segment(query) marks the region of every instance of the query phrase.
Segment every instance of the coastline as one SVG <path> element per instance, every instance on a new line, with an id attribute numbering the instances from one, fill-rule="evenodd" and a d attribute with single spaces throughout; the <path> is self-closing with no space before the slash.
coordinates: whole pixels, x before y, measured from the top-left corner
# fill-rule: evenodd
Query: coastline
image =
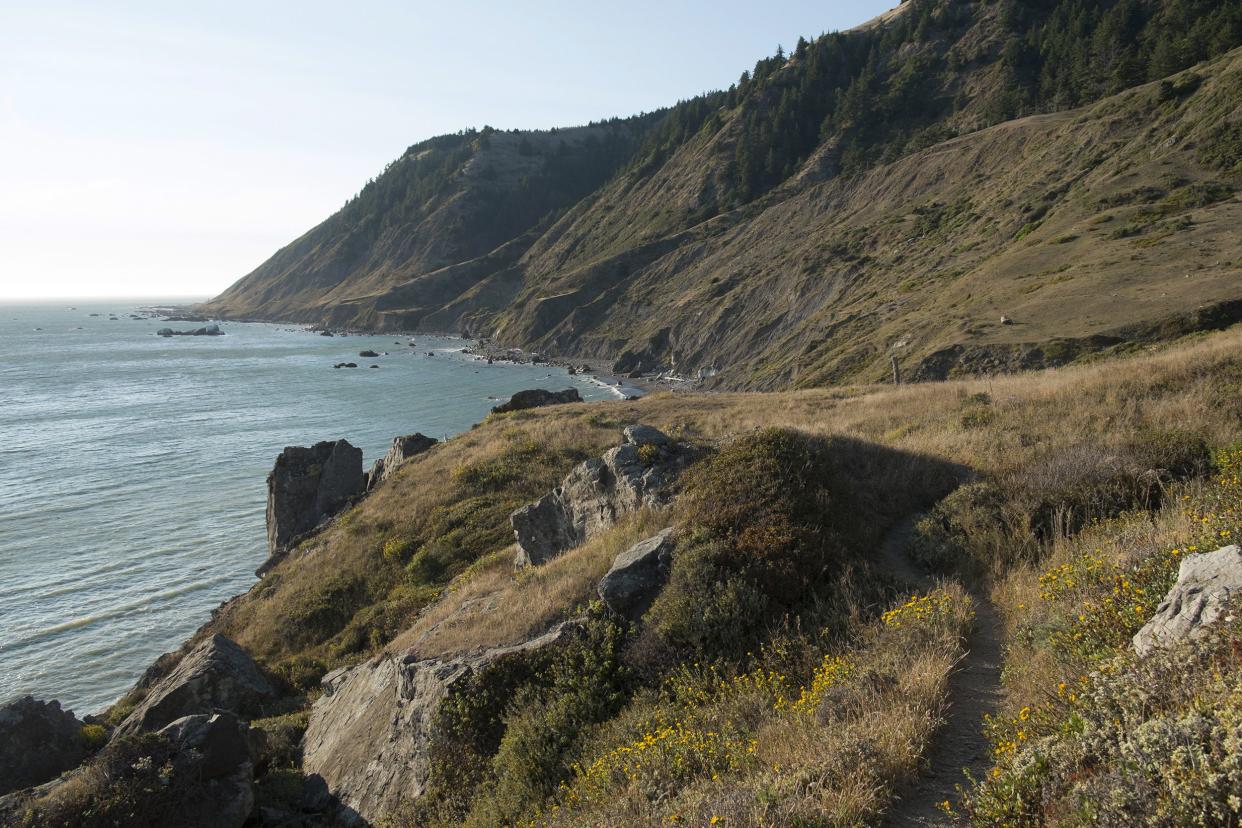
<path id="1" fill-rule="evenodd" d="M 458 340 L 464 343 L 462 352 L 479 360 L 491 363 L 522 365 L 543 365 L 567 369 L 573 374 L 587 377 L 587 381 L 610 392 L 619 399 L 635 399 L 649 394 L 664 393 L 707 392 L 701 381 L 665 372 L 619 375 L 608 360 L 584 357 L 548 356 L 518 347 L 501 345 L 485 337 L 468 337 L 459 332 L 392 330 L 375 330 L 364 328 L 334 327 L 319 323 L 276 318 L 234 317 L 202 312 L 202 304 L 159 308 L 218 321 L 290 325 L 317 334 L 337 337 L 360 336 L 390 336 L 417 340 L 419 336 Z"/>
<path id="2" fill-rule="evenodd" d="M 10 554 L 9 590 L 29 587 L 7 610 L 23 615 L 0 639 L 9 666 L 4 692 L 59 699 L 71 708 L 89 712 L 112 705 L 160 654 L 181 645 L 219 604 L 247 591 L 254 568 L 262 562 L 263 479 L 282 447 L 345 438 L 364 451 L 367 462 L 383 457 L 396 436 L 421 431 L 439 438 L 466 431 L 518 390 L 578 388 L 586 402 L 612 400 L 634 390 L 544 365 L 479 365 L 468 340 L 417 335 L 418 350 L 390 333 L 335 341 L 297 324 L 221 325 L 229 336 L 159 339 L 157 327 L 199 327 L 171 302 L 140 300 L 121 304 L 51 303 L 15 309 L 5 321 L 11 366 L 6 371 L 18 400 L 8 412 L 14 446 L 44 452 L 45 463 L 21 461 L 7 468 L 14 519 L 2 545 Z M 365 349 L 384 352 L 378 371 L 332 371 L 332 365 Z M 50 643 L 78 656 L 84 670 L 41 661 L 38 652 Z M 17 565 L 43 548 L 49 536 L 60 550 L 55 566 Z M 40 418 L 66 400 L 75 401 L 66 425 Z M 33 519 L 38 502 L 62 502 L 64 511 L 42 522 Z M 136 618 L 154 627 L 150 636 L 135 633 Z M 109 543 L 90 543 L 92 534 L 107 533 Z M 119 482 L 105 466 L 127 472 Z M 40 365 L 56 357 L 53 375 Z M 184 485 L 158 485 L 163 475 Z"/>

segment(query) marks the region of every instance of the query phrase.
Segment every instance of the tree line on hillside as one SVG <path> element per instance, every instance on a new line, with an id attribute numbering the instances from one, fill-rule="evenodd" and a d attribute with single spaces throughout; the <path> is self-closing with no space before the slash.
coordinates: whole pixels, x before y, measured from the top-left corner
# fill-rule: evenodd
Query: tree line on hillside
<path id="1" fill-rule="evenodd" d="M 551 130 L 545 133 L 503 132 L 490 127 L 471 129 L 422 141 L 414 145 L 372 179 L 326 223 L 343 237 L 342 249 L 347 258 L 361 258 L 386 230 L 418 223 L 441 205 L 444 198 L 461 185 L 470 161 L 479 156 L 476 185 L 479 197 L 472 200 L 468 218 L 479 245 L 500 244 L 564 209 L 603 184 L 625 165 L 648 133 L 664 116 L 664 110 L 623 119 L 616 118 L 591 124 L 586 136 L 568 137 L 569 130 Z M 486 151 L 504 134 L 516 142 L 517 154 L 539 161 L 522 169 L 513 180 L 504 181 Z"/>
<path id="2" fill-rule="evenodd" d="M 734 114 L 741 119 L 717 185 L 721 208 L 747 203 L 789 178 L 826 140 L 834 143 L 830 157 L 840 171 L 847 173 L 944 140 L 954 134 L 946 122 L 975 101 L 959 82 L 970 71 L 995 70 L 977 110 L 979 127 L 1028 114 L 1078 106 L 1142 83 L 1164 77 L 1242 44 L 1242 0 L 909 0 L 908 10 L 886 26 L 860 32 L 826 34 L 810 42 L 801 38 L 791 55 L 779 50 L 758 63 L 726 91 L 706 94 L 678 104 L 639 154 L 636 164 L 658 164 L 702 130 L 718 131 Z M 965 54 L 952 47 L 978 20 L 981 11 L 994 11 L 1001 28 L 982 53 Z"/>
<path id="3" fill-rule="evenodd" d="M 557 139 L 557 133 L 520 133 L 519 154 L 540 161 L 503 186 L 480 187 L 475 212 L 489 239 L 500 243 L 569 207 L 625 168 L 640 176 L 654 171 L 699 135 L 715 135 L 728 124 L 731 131 L 714 182 L 714 203 L 703 205 L 699 217 L 750 202 L 783 183 L 819 151 L 829 172 L 849 174 L 955 136 L 954 117 L 969 109 L 971 129 L 1030 114 L 1082 105 L 1147 81 L 1159 79 L 1242 44 L 1242 0 L 908 0 L 905 12 L 884 26 L 858 32 L 826 34 L 760 60 L 726 90 L 703 93 L 662 111 L 598 122 L 585 140 Z M 499 133 L 488 127 L 434 138 L 412 146 L 330 219 L 346 237 L 346 247 L 361 256 L 386 229 L 416 222 L 457 184 L 468 162 Z M 969 49 L 956 45 L 984 16 L 993 21 Z M 484 183 L 497 181 L 500 173 L 484 161 L 479 174 Z"/>

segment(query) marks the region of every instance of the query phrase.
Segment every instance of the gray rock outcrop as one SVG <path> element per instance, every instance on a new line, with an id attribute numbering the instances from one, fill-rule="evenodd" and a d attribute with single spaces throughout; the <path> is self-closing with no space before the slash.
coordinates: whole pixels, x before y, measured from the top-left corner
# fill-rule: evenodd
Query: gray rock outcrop
<path id="1" fill-rule="evenodd" d="M 580 402 L 582 401 L 578 391 L 572 387 L 561 391 L 550 391 L 542 389 L 535 389 L 520 391 L 514 394 L 509 401 L 493 408 L 492 413 L 505 413 L 539 407 Z"/>
<path id="2" fill-rule="evenodd" d="M 1141 657 L 1161 648 L 1202 635 L 1205 627 L 1213 623 L 1233 604 L 1242 603 L 1242 548 L 1233 544 L 1210 553 L 1189 555 L 1181 561 L 1177 581 L 1167 594 L 1150 620 L 1133 638 L 1134 650 Z"/>
<path id="3" fill-rule="evenodd" d="M 170 328 L 162 328 L 157 331 L 157 335 L 162 337 L 185 336 L 221 336 L 225 334 L 216 323 L 191 330 L 177 330 Z"/>
<path id="4" fill-rule="evenodd" d="M 170 723 L 158 731 L 176 745 L 177 749 L 173 763 L 174 774 L 195 780 L 200 787 L 203 801 L 199 808 L 179 815 L 179 824 L 221 826 L 225 828 L 240 828 L 249 817 L 255 802 L 253 771 L 245 725 L 228 713 L 185 716 Z"/>
<path id="5" fill-rule="evenodd" d="M 43 702 L 28 695 L 0 707 L 0 794 L 44 783 L 77 766 L 87 755 L 88 751 L 82 735 L 83 724 L 70 711 L 62 710 L 57 701 Z"/>
<path id="6" fill-rule="evenodd" d="M 341 669 L 328 673 L 322 680 L 323 695 L 314 703 L 303 741 L 303 768 L 306 773 L 320 775 L 343 806 L 346 818 L 359 816 L 372 822 L 401 803 L 423 795 L 430 771 L 430 750 L 440 701 L 479 672 L 503 658 L 519 656 L 560 644 L 579 634 L 580 626 L 573 621 L 562 623 L 541 636 L 513 646 L 499 647 L 455 658 L 418 660 L 413 656 L 384 655 L 350 669 Z"/>
<path id="7" fill-rule="evenodd" d="M 559 487 L 539 500 L 515 511 L 510 518 L 518 548 L 515 565 L 522 567 L 545 563 L 611 526 L 623 515 L 644 507 L 661 508 L 671 499 L 673 486 L 685 462 L 686 453 L 663 433 L 649 426 L 629 426 L 624 431 L 624 443 L 599 457 L 585 461 L 573 469 Z"/>
<path id="8" fill-rule="evenodd" d="M 366 489 L 362 463 L 362 451 L 343 439 L 332 442 L 320 442 L 310 448 L 294 446 L 286 447 L 278 457 L 268 478 L 267 527 L 269 550 L 272 554 L 279 553 L 299 536 L 314 529 L 323 521 L 339 512 Z"/>
<path id="9" fill-rule="evenodd" d="M 150 687 L 141 701 L 116 729 L 116 736 L 159 729 L 177 719 L 187 716 L 223 711 L 245 715 L 252 715 L 278 694 L 251 658 L 238 644 L 216 633 L 183 657 L 169 673 Z"/>
<path id="10" fill-rule="evenodd" d="M 368 491 L 390 476 L 398 467 L 413 457 L 425 452 L 437 444 L 438 440 L 419 433 L 394 438 L 390 451 L 384 457 L 376 460 L 367 476 L 366 487 Z"/>
<path id="11" fill-rule="evenodd" d="M 597 591 L 604 603 L 614 612 L 631 620 L 637 620 L 648 610 L 667 579 L 671 567 L 674 544 L 672 528 L 667 528 L 656 535 L 638 543 L 616 557 L 609 571 L 600 581 Z"/>
<path id="12" fill-rule="evenodd" d="M 114 742 L 103 748 L 99 755 L 81 767 L 47 783 L 25 791 L 0 796 L 0 824 L 45 825 L 113 824 L 174 825 L 186 828 L 241 828 L 251 816 L 255 801 L 252 764 L 248 743 L 248 728 L 229 713 L 188 716 L 169 723 L 158 732 L 162 739 L 140 745 L 136 762 L 132 746 Z"/>

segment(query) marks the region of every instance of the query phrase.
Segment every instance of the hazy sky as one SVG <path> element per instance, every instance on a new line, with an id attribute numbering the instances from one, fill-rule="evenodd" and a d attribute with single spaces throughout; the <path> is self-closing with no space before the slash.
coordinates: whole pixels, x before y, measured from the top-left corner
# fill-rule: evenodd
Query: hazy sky
<path id="1" fill-rule="evenodd" d="M 778 45 L 862 22 L 896 4 L 896 0 L 735 0 L 586 3 L 571 0 L 394 2 L 89 2 L 0 0 L 0 297 L 121 295 L 156 296 L 216 294 L 279 248 L 330 214 L 409 145 L 424 138 L 469 127 L 522 128 L 564 126 L 657 108 L 708 89 L 723 88 Z"/>

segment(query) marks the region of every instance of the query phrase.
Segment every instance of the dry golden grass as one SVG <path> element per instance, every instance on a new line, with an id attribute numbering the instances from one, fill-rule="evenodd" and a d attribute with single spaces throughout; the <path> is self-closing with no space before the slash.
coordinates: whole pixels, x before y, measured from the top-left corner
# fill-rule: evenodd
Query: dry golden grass
<path id="1" fill-rule="evenodd" d="M 309 682 L 325 668 L 369 653 L 407 628 L 418 612 L 438 596 L 444 582 L 409 577 L 404 560 L 385 554 L 385 546 L 395 539 L 411 552 L 479 516 L 489 505 L 496 517 L 473 529 L 482 537 L 504 538 L 507 512 L 556 484 L 576 457 L 594 453 L 617 440 L 615 430 L 592 425 L 582 416 L 585 406 L 572 406 L 578 415 L 566 422 L 520 417 L 499 418 L 421 456 L 400 469 L 386 484 L 335 520 L 326 530 L 302 544 L 246 595 L 228 604 L 210 627 L 233 638 L 263 662 L 299 673 L 302 660 L 308 660 Z M 499 462 L 501 472 L 513 471 L 513 480 L 489 490 L 472 491 L 461 471 Z M 503 469 L 506 452 L 530 450 L 538 454 L 519 469 Z M 465 513 L 446 520 L 445 515 L 472 497 L 479 497 L 479 508 L 467 506 Z M 506 541 L 491 548 L 465 549 L 478 558 L 503 546 Z"/>
<path id="2" fill-rule="evenodd" d="M 561 406 L 492 419 L 416 460 L 228 607 L 213 625 L 269 664 L 288 664 L 309 658 L 309 682 L 314 672 L 370 653 L 401 635 L 401 644 L 411 643 L 429 627 L 420 620 L 417 634 L 409 629 L 446 583 L 413 582 L 400 563 L 385 559 L 383 545 L 393 537 L 427 541 L 433 516 L 468 497 L 454 474 L 463 468 L 502 460 L 516 445 L 539 447 L 544 464 L 515 470 L 515 480 L 478 500 L 479 505 L 522 504 L 556 485 L 575 460 L 616 443 L 625 424 L 645 421 L 684 438 L 713 442 L 762 427 L 787 427 L 814 434 L 850 436 L 905 452 L 954 463 L 983 474 L 1019 473 L 1036 458 L 1088 444 L 1107 450 L 1150 430 L 1193 429 L 1215 445 L 1232 439 L 1242 415 L 1242 329 L 1234 329 L 1131 357 L 1017 376 L 899 386 L 869 386 L 776 393 L 658 394 L 640 400 Z M 518 604 L 501 604 L 501 615 L 519 609 L 511 622 L 488 620 L 478 633 L 440 631 L 444 644 L 428 644 L 428 653 L 480 644 L 493 632 L 506 638 L 569 609 L 556 601 L 580 601 L 589 590 L 577 575 L 553 583 L 574 566 L 589 560 L 581 572 L 595 572 L 608 556 L 601 545 L 574 555 L 522 593 Z M 498 554 L 509 544 L 506 514 L 495 508 L 495 515 L 481 517 L 492 540 L 471 550 L 475 560 Z M 498 588 L 509 577 L 500 559 L 471 573 L 482 580 L 463 595 L 477 596 Z M 430 625 L 452 614 L 462 598 L 453 594 L 427 613 Z M 897 476 L 891 483 L 895 490 L 912 482 Z"/>
<path id="3" fill-rule="evenodd" d="M 1178 488 L 1176 495 L 1154 513 L 1138 512 L 1100 523 L 1073 537 L 1057 539 L 1048 557 L 1038 564 L 1016 567 L 997 581 L 992 591 L 992 597 L 1004 619 L 1009 650 L 1007 655 L 1002 712 L 1012 715 L 1023 707 L 1040 705 L 1063 677 L 1067 666 L 1044 643 L 1018 633 L 1020 627 L 1037 628 L 1049 622 L 1060 608 L 1041 599 L 1040 575 L 1061 565 L 1070 565 L 1087 553 L 1107 564 L 1127 566 L 1185 544 L 1202 530 L 1198 519 L 1184 509 L 1183 490 L 1193 501 L 1204 484 L 1195 481 Z M 1160 596 L 1153 596 L 1152 610 Z"/>
<path id="4" fill-rule="evenodd" d="M 624 519 L 615 527 L 545 565 L 515 572 L 513 551 L 508 549 L 487 559 L 478 569 L 464 574 L 435 605 L 419 616 L 410 629 L 392 642 L 389 649 L 396 651 L 411 649 L 420 657 L 429 658 L 470 651 L 478 648 L 516 643 L 533 637 L 597 598 L 595 588 L 618 554 L 667 527 L 669 515 L 645 510 Z"/>
<path id="5" fill-rule="evenodd" d="M 1136 356 L 1022 375 L 899 386 L 866 386 L 767 394 L 659 395 L 629 405 L 630 416 L 668 425 L 681 424 L 690 432 L 716 438 L 760 427 L 788 427 L 808 432 L 846 435 L 962 463 L 981 471 L 994 472 L 1020 467 L 1046 448 L 1092 439 L 1108 444 L 1144 428 L 1195 428 L 1211 442 L 1223 442 L 1236 432 L 1242 408 L 1238 395 L 1242 378 L 1242 329 L 1238 328 Z M 964 424 L 962 415 L 972 394 L 988 394 L 992 420 L 978 424 Z"/>
<path id="6" fill-rule="evenodd" d="M 765 673 L 737 682 L 703 705 L 680 710 L 670 705 L 668 715 L 679 715 L 678 731 L 695 735 L 666 749 L 659 739 L 642 749 L 643 736 L 626 745 L 626 731 L 642 727 L 641 715 L 628 723 L 623 714 L 601 752 L 565 791 L 560 804 L 534 823 L 548 826 L 799 825 L 847 826 L 872 823 L 889 809 L 895 791 L 918 776 L 925 749 L 943 717 L 950 673 L 962 654 L 962 641 L 972 617 L 972 601 L 957 584 L 946 584 L 939 611 L 905 615 L 898 624 L 878 620 L 864 630 L 857 645 L 841 652 L 849 668 L 830 680 L 812 681 L 813 704 L 802 708 L 772 703 L 783 681 Z"/>

